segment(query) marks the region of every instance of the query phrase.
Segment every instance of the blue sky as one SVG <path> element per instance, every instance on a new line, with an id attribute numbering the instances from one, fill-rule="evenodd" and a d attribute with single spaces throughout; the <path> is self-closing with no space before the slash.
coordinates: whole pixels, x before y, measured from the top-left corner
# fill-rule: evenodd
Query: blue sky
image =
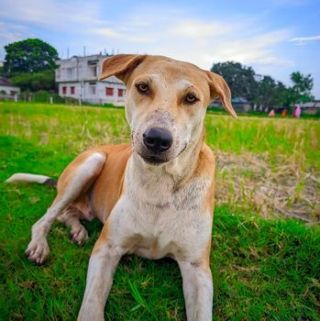
<path id="1" fill-rule="evenodd" d="M 293 71 L 299 70 L 304 73 L 311 73 L 314 79 L 314 95 L 320 99 L 320 0 L 271 0 L 267 1 L 247 0 L 164 1 L 94 0 L 90 1 L 78 0 L 0 0 L 0 60 L 3 60 L 5 54 L 3 46 L 8 43 L 30 37 L 38 37 L 48 42 L 56 48 L 62 58 L 66 58 L 68 50 L 70 55 L 83 54 L 83 46 L 86 46 L 86 54 L 105 52 L 161 54 L 192 62 L 209 70 L 212 63 L 230 60 L 237 61 L 253 67 L 257 73 L 269 75 L 290 85 L 289 75 Z"/>

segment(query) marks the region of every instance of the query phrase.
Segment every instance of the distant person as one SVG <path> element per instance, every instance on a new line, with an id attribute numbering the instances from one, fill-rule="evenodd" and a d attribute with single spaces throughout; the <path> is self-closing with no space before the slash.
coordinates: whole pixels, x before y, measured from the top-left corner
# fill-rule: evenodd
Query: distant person
<path id="1" fill-rule="evenodd" d="M 288 113 L 288 110 L 286 109 L 284 109 L 281 114 L 281 117 L 287 117 Z"/>
<path id="2" fill-rule="evenodd" d="M 296 103 L 295 109 L 293 115 L 295 118 L 300 118 L 301 114 L 301 107 L 299 103 L 297 105 Z"/>
<path id="3" fill-rule="evenodd" d="M 269 113 L 268 116 L 271 117 L 275 117 L 275 112 L 273 108 Z"/>

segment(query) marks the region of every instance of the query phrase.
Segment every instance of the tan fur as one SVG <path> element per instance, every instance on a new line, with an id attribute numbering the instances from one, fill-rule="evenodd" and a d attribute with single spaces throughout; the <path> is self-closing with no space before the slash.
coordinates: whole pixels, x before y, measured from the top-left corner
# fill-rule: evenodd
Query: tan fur
<path id="1" fill-rule="evenodd" d="M 103 64 L 101 79 L 114 75 L 127 84 L 126 115 L 132 133 L 132 144 L 98 146 L 82 153 L 64 170 L 59 179 L 57 187 L 58 195 L 46 214 L 33 226 L 32 239 L 27 250 L 28 259 L 41 264 L 49 253 L 46 236 L 54 219 L 58 218 L 67 225 L 71 227 L 72 237 L 76 243 L 81 244 L 87 239 L 87 232 L 80 222 L 80 218 L 91 219 L 96 216 L 105 224 L 92 253 L 89 264 L 86 289 L 78 318 L 79 321 L 89 320 L 98 321 L 104 320 L 104 306 L 112 284 L 113 273 L 122 256 L 127 253 L 133 253 L 152 259 L 157 259 L 168 256 L 174 258 L 178 262 L 182 275 L 187 317 L 188 321 L 212 321 L 212 300 L 213 292 L 210 265 L 211 229 L 212 231 L 215 160 L 213 153 L 204 142 L 204 120 L 207 106 L 212 99 L 219 97 L 226 109 L 232 116 L 236 116 L 231 104 L 231 95 L 228 86 L 220 76 L 203 70 L 192 64 L 183 62 L 160 56 L 134 55 L 119 55 L 107 59 Z M 149 151 L 144 141 L 144 133 L 150 128 L 160 128 L 170 133 L 172 137 L 172 145 L 159 156 L 157 166 L 150 159 Z M 148 89 L 143 93 L 139 90 L 141 83 Z M 195 98 L 191 103 L 186 99 L 191 97 Z"/>
<path id="2" fill-rule="evenodd" d="M 109 226 L 107 222 L 104 225 L 99 237 L 97 241 L 94 246 L 92 253 L 92 255 L 96 254 L 97 252 L 101 251 L 101 248 L 103 248 L 108 240 L 108 238 Z"/>
<path id="3" fill-rule="evenodd" d="M 126 144 L 120 145 L 112 145 L 101 147 L 101 150 L 107 154 L 107 160 L 99 178 L 97 179 L 92 191 L 92 199 L 93 209 L 99 219 L 103 222 L 105 222 L 115 204 L 118 200 L 122 192 L 124 173 L 127 162 L 132 153 L 132 149 L 130 145 Z"/>
<path id="4" fill-rule="evenodd" d="M 213 214 L 214 202 L 215 182 L 214 182 L 216 162 L 215 157 L 210 148 L 205 144 L 203 144 L 203 147 L 200 153 L 198 162 L 198 166 L 196 170 L 196 175 L 201 175 L 209 177 L 213 177 L 211 184 L 207 192 L 207 196 L 204 200 L 203 209 L 204 212 L 208 212 Z"/>

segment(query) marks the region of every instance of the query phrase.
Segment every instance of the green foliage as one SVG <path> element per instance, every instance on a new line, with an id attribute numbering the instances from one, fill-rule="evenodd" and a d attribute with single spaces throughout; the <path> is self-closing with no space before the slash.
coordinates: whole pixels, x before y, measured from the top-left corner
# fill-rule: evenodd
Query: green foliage
<path id="1" fill-rule="evenodd" d="M 273 78 L 269 76 L 264 76 L 262 80 L 259 82 L 258 87 L 258 95 L 257 100 L 256 98 L 258 104 L 263 106 L 264 109 L 273 106 L 275 103 L 275 96 L 274 94 L 276 90 L 277 85 Z"/>
<path id="2" fill-rule="evenodd" d="M 276 89 L 275 87 L 275 92 L 272 93 L 274 101 L 273 102 L 273 106 L 282 107 L 286 107 L 286 108 L 290 107 L 291 103 L 290 98 L 290 90 L 281 82 L 277 82 Z"/>
<path id="3" fill-rule="evenodd" d="M 40 90 L 42 91 L 38 91 L 32 94 L 32 100 L 33 102 L 44 103 L 51 103 L 51 98 L 53 103 L 65 103 L 65 98 L 60 96 L 56 93 L 49 92 L 44 90 Z"/>
<path id="4" fill-rule="evenodd" d="M 257 95 L 258 85 L 255 79 L 255 74 L 254 70 L 250 67 L 243 66 L 239 63 L 228 61 L 230 62 L 217 63 L 212 66 L 211 71 L 220 74 L 225 79 L 229 86 L 231 90 L 233 97 L 246 97 L 249 101 L 253 101 Z"/>
<path id="5" fill-rule="evenodd" d="M 258 82 L 258 94 L 255 101 L 258 105 L 263 107 L 263 110 L 270 110 L 273 108 L 281 106 L 285 106 L 289 107 L 290 103 L 289 92 L 288 88 L 281 82 L 276 82 L 272 77 L 268 76 L 263 76 L 262 80 Z"/>
<path id="6" fill-rule="evenodd" d="M 299 101 L 302 102 L 307 102 L 313 99 L 312 94 L 311 96 L 311 91 L 313 87 L 313 79 L 311 75 L 310 74 L 306 75 L 304 75 L 297 71 L 291 74 L 290 78 L 293 84 L 294 85 L 290 88 L 291 92 L 292 102 L 294 103 Z"/>
<path id="7" fill-rule="evenodd" d="M 52 93 L 51 95 L 49 92 L 42 90 L 40 91 L 39 91 L 33 94 L 33 101 L 36 102 L 48 102 L 50 101 L 50 97 L 52 97 Z"/>
<path id="8" fill-rule="evenodd" d="M 55 79 L 55 74 L 54 70 L 45 70 L 43 71 L 31 73 L 22 73 L 18 75 L 12 77 L 11 80 L 12 84 L 21 88 L 22 91 L 33 91 L 31 92 L 42 90 L 53 90 L 56 88 Z"/>
<path id="9" fill-rule="evenodd" d="M 58 54 L 55 48 L 43 41 L 39 39 L 27 39 L 25 40 L 16 42 L 9 44 L 4 47 L 6 52 L 5 60 L 4 65 L 4 71 L 7 76 L 11 77 L 18 74 L 25 73 L 31 73 L 38 72 L 46 70 L 54 70 L 56 67 L 56 61 L 58 58 Z"/>
<path id="10" fill-rule="evenodd" d="M 3 69 L 5 75 L 10 78 L 13 85 L 20 87 L 22 91 L 54 90 L 56 89 L 54 69 L 56 68 L 56 60 L 58 59 L 58 55 L 56 49 L 39 39 L 26 39 L 26 40 L 15 42 L 5 46 L 6 54 Z"/>
<path id="11" fill-rule="evenodd" d="M 250 67 L 243 66 L 242 64 L 234 62 L 225 62 L 223 63 L 217 63 L 212 66 L 211 71 L 219 74 L 224 77 L 230 88 L 232 93 L 232 97 L 243 97 L 267 110 L 276 107 L 288 107 L 299 101 L 302 102 L 306 102 L 312 100 L 311 91 L 313 87 L 313 80 L 310 74 L 305 76 L 299 72 L 295 72 L 291 74 L 292 87 L 286 87 L 283 83 L 275 81 L 271 76 L 263 76 L 261 80 L 257 80 L 261 75 L 256 75 L 255 71 Z"/>

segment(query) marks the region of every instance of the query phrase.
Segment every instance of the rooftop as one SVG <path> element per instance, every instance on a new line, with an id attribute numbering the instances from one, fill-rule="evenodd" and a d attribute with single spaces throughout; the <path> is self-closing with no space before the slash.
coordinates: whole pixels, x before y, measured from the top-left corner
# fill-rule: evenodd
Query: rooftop
<path id="1" fill-rule="evenodd" d="M 12 85 L 9 80 L 9 79 L 2 77 L 0 77 L 0 86 L 12 86 Z"/>
<path id="2" fill-rule="evenodd" d="M 304 108 L 320 108 L 320 100 L 315 100 L 313 101 L 301 104 L 301 107 Z"/>
<path id="3" fill-rule="evenodd" d="M 99 53 L 99 54 L 88 55 L 84 56 L 77 56 L 75 55 L 68 58 L 63 59 L 59 59 L 57 62 L 59 65 L 59 62 L 64 62 L 78 60 L 90 60 L 103 59 L 109 57 L 113 56 L 112 55 Z"/>

